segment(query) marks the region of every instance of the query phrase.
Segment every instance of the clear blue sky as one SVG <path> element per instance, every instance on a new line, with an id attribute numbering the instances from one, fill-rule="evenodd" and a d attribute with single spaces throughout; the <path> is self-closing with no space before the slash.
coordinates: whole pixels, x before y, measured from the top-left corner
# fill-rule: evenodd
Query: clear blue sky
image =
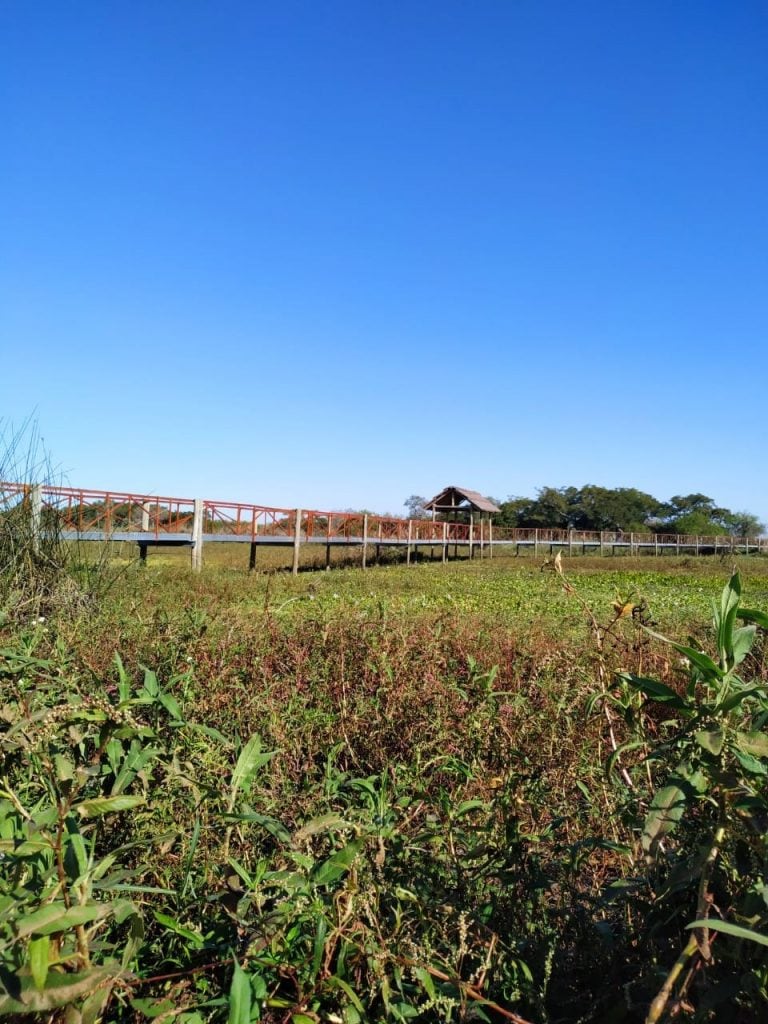
<path id="1" fill-rule="evenodd" d="M 548 485 L 637 486 L 662 498 L 697 490 L 768 520 L 766 346 L 768 335 L 768 7 L 761 2 L 589 2 L 365 0 L 269 3 L 184 0 L 60 3 L 9 1 L 0 6 L 0 416 L 17 422 L 34 411 L 49 449 L 72 484 L 319 508 L 364 507 L 401 514 L 404 498 L 455 483 L 504 498 Z"/>

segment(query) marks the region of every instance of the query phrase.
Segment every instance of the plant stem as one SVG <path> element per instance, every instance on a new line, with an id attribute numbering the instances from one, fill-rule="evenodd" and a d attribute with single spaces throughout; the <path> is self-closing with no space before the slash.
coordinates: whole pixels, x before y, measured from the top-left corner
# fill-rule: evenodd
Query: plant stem
<path id="1" fill-rule="evenodd" d="M 692 936 L 678 957 L 659 992 L 652 1002 L 644 1024 L 656 1024 L 661 1019 L 676 982 L 689 960 L 699 950 L 697 936 Z"/>

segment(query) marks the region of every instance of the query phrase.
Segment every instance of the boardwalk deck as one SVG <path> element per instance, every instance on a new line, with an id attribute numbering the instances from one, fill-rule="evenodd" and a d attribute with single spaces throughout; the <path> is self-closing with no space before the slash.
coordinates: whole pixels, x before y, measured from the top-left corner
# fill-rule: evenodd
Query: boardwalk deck
<path id="1" fill-rule="evenodd" d="M 282 546 L 294 548 L 294 571 L 298 570 L 298 551 L 302 545 L 324 545 L 329 553 L 331 548 L 361 548 L 361 564 L 365 565 L 368 548 L 405 548 L 408 559 L 415 548 L 439 549 L 445 561 L 450 549 L 466 548 L 471 556 L 492 557 L 495 550 L 532 550 L 537 555 L 566 550 L 571 555 L 620 552 L 666 554 L 760 554 L 768 552 L 768 538 L 581 531 L 549 529 L 518 529 L 426 519 L 405 519 L 358 513 L 277 508 L 262 505 L 25 484 L 0 482 L 0 507 L 27 502 L 34 527 L 42 531 L 55 527 L 65 541 L 137 543 L 143 559 L 151 546 L 188 546 L 192 551 L 194 567 L 200 568 L 204 546 L 213 543 L 250 544 L 250 565 L 254 565 L 257 546 Z"/>

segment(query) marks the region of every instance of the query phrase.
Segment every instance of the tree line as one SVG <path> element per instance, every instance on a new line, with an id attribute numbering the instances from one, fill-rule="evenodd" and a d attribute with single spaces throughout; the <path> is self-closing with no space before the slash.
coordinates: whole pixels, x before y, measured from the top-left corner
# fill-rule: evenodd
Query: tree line
<path id="1" fill-rule="evenodd" d="M 598 531 L 648 532 L 699 535 L 757 536 L 764 532 L 765 526 L 755 515 L 718 506 L 712 498 L 700 493 L 673 496 L 667 502 L 634 488 L 608 488 L 590 484 L 582 487 L 541 487 L 535 498 L 511 496 L 504 501 L 490 498 L 502 511 L 493 517 L 495 525 L 524 528 L 553 528 Z M 404 503 L 411 516 L 427 515 L 422 508 L 426 499 L 413 494 Z"/>

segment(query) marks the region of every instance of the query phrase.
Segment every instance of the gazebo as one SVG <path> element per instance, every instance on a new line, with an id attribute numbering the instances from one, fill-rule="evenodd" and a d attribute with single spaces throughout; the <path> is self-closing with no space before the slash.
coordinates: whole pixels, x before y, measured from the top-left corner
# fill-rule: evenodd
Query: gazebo
<path id="1" fill-rule="evenodd" d="M 489 552 L 492 556 L 492 514 L 502 512 L 497 505 L 476 491 L 455 486 L 449 486 L 423 505 L 424 509 L 432 512 L 433 520 L 438 513 L 452 516 L 457 521 L 460 515 L 469 515 L 470 558 L 472 554 L 473 540 L 473 527 L 477 515 L 480 527 L 480 548 L 482 553 L 485 540 L 489 545 Z M 487 522 L 487 533 L 482 529 Z"/>

